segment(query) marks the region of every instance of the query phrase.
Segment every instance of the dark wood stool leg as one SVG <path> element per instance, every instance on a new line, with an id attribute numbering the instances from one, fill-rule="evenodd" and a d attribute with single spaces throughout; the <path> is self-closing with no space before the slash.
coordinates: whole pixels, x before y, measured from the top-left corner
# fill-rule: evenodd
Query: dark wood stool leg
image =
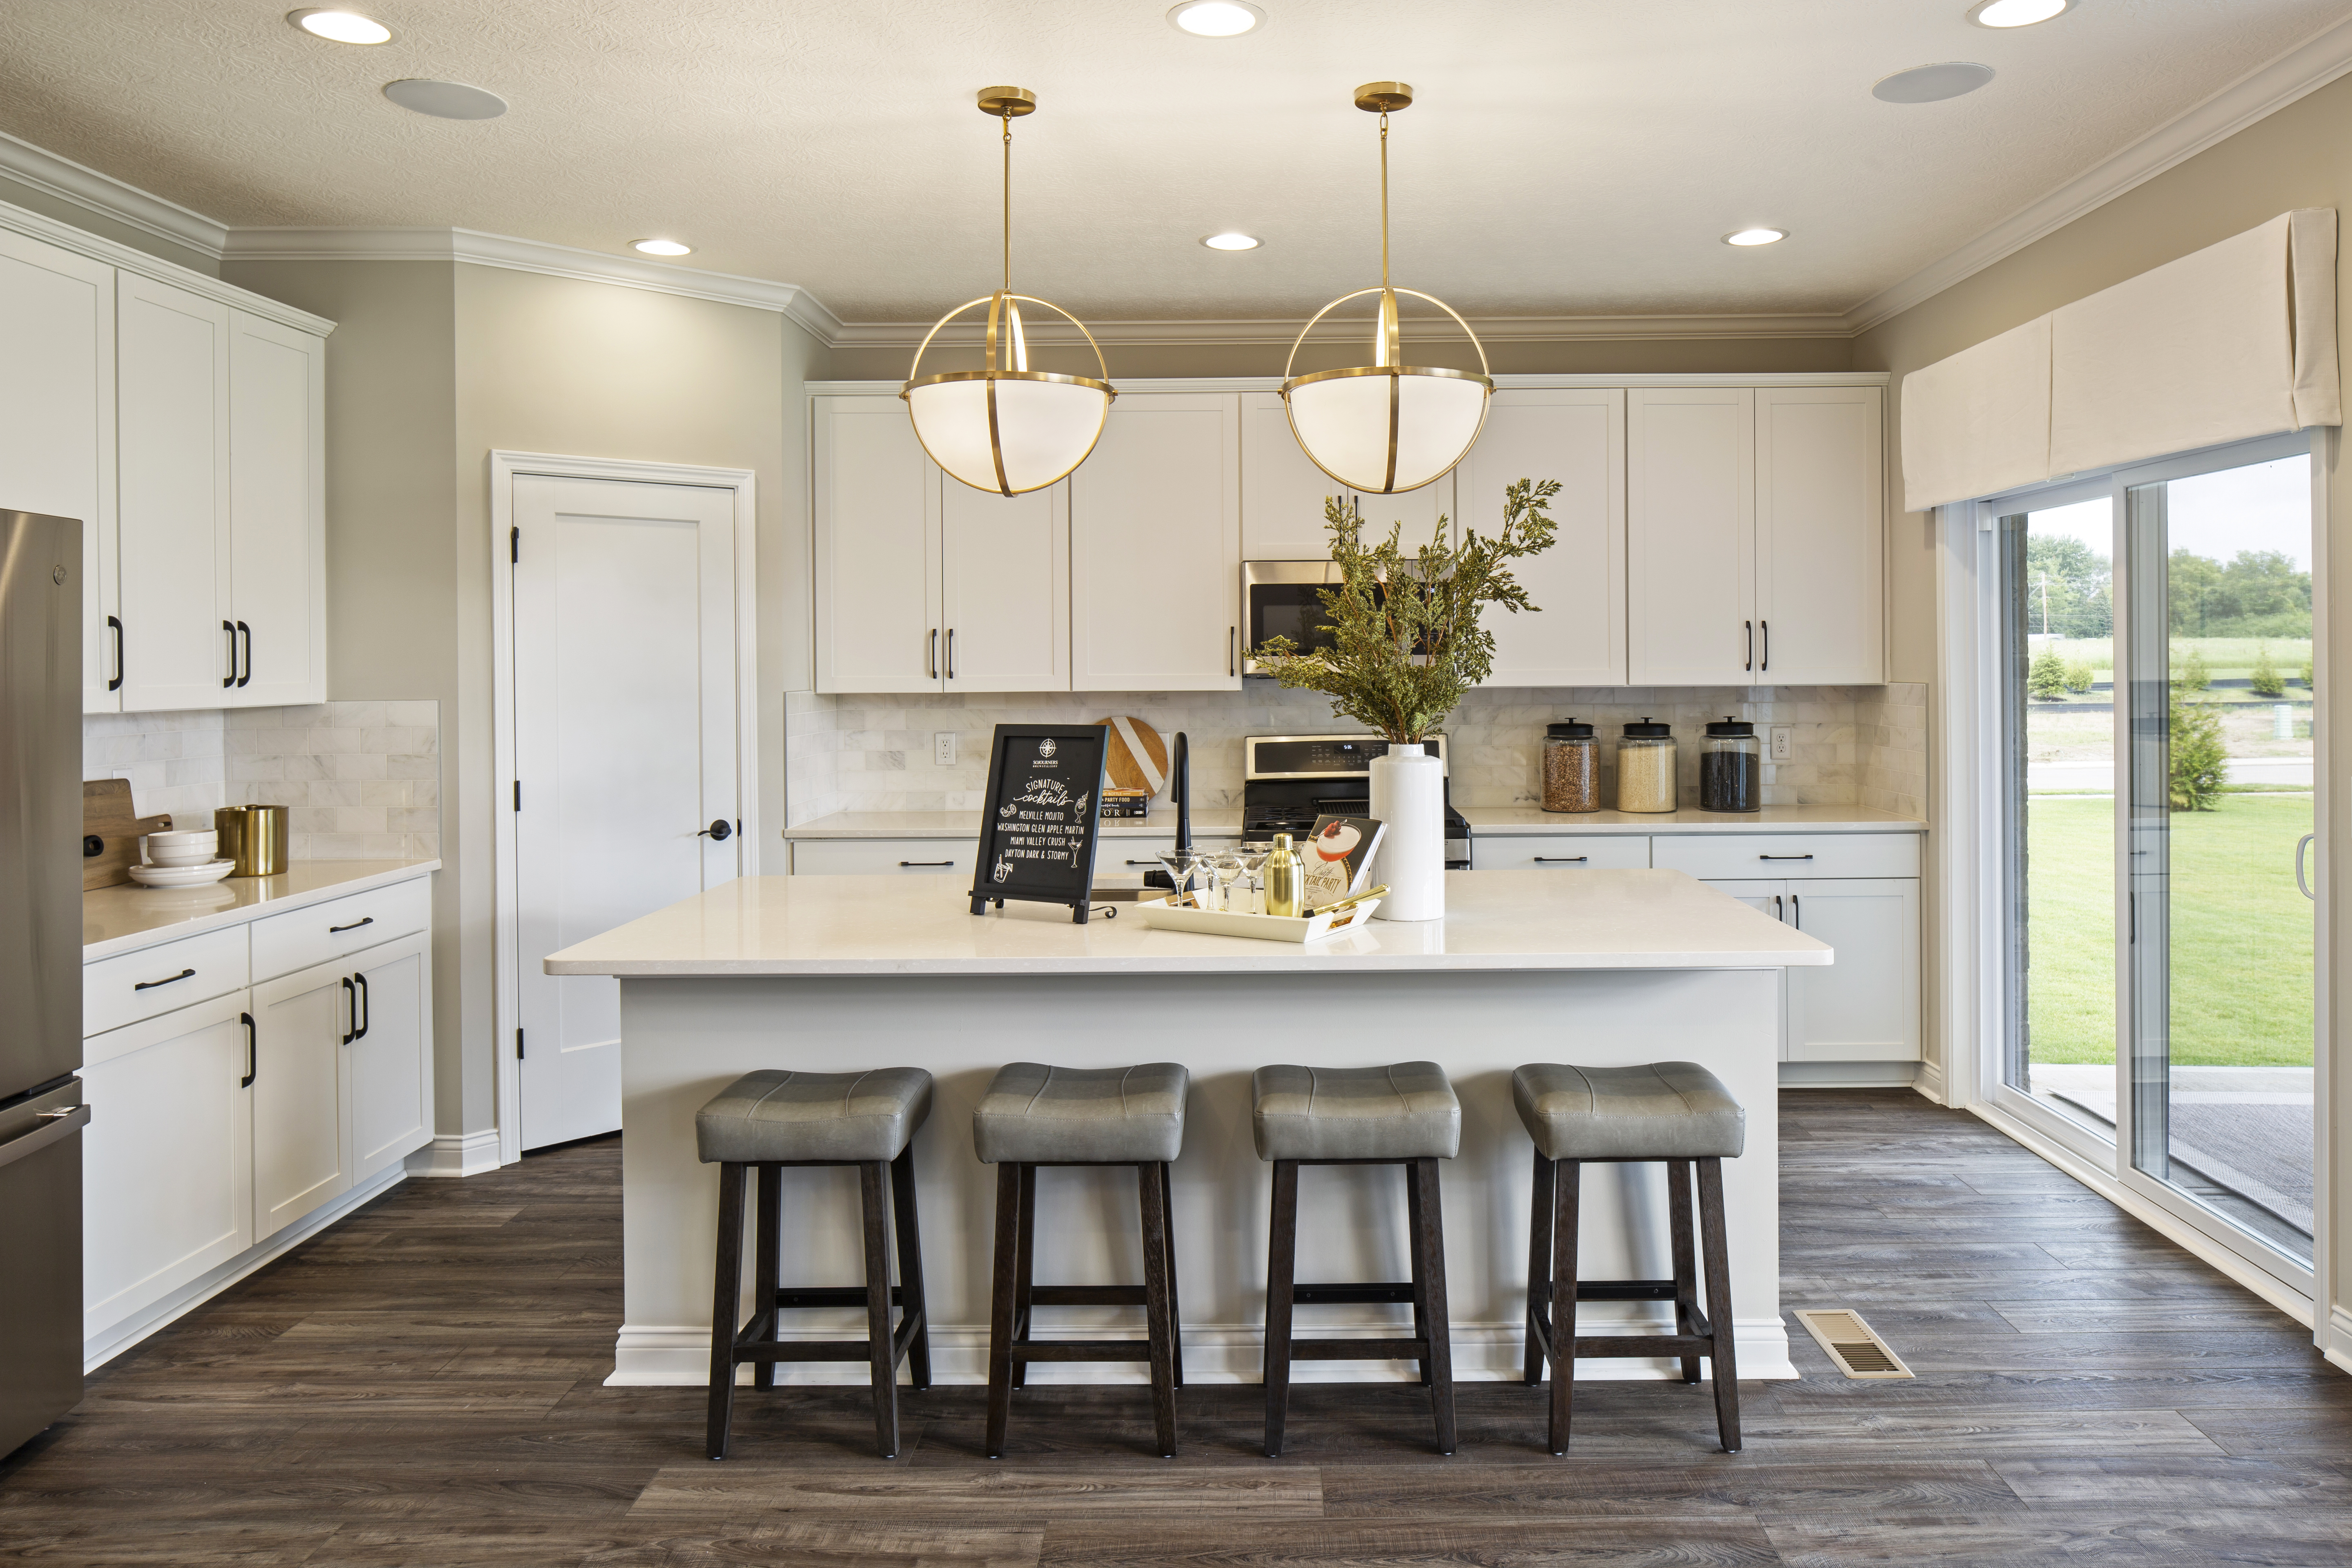
<path id="1" fill-rule="evenodd" d="M 1019 1247 L 1017 1257 L 1014 1343 L 1028 1343 L 1033 1337 L 1034 1254 L 1035 1232 L 1034 1216 L 1037 1167 L 1026 1164 L 1020 1166 L 1020 1192 Z M 1026 1361 L 1015 1361 L 1013 1366 L 1013 1387 L 1025 1388 Z"/>
<path id="2" fill-rule="evenodd" d="M 1423 1249 L 1419 1241 L 1423 1230 L 1423 1199 L 1420 1184 L 1420 1162 L 1403 1162 L 1407 1206 L 1407 1247 L 1412 1294 L 1412 1314 L 1414 1338 L 1427 1338 L 1429 1331 L 1426 1306 L 1428 1292 L 1423 1272 Z M 1421 1385 L 1432 1385 L 1431 1362 L 1425 1358 L 1415 1363 Z"/>
<path id="3" fill-rule="evenodd" d="M 1675 1334 L 1694 1334 L 1697 1319 L 1697 1287 L 1695 1247 L 1696 1232 L 1692 1209 L 1690 1161 L 1666 1161 L 1666 1173 L 1675 1289 Z M 1680 1359 L 1685 1384 L 1696 1384 L 1700 1377 L 1700 1356 L 1689 1355 Z"/>
<path id="4" fill-rule="evenodd" d="M 723 1162 L 719 1168 L 719 1204 L 718 1215 L 708 1420 L 708 1458 L 723 1460 L 728 1451 L 736 1363 L 733 1355 L 741 1280 L 741 1238 L 744 1205 L 744 1165 Z"/>
<path id="5" fill-rule="evenodd" d="M 878 1452 L 885 1459 L 896 1458 L 898 1447 L 896 1366 L 890 1294 L 890 1264 L 887 1229 L 887 1164 L 877 1161 L 859 1163 L 864 1243 L 869 1367 Z"/>
<path id="6" fill-rule="evenodd" d="M 931 1387 L 928 1315 L 924 1287 L 911 1142 L 892 1162 L 891 1177 L 902 1313 L 919 1320 L 908 1347 L 908 1366 L 911 1386 L 918 1391 Z"/>
<path id="7" fill-rule="evenodd" d="M 1527 1333 L 1522 1382 L 1531 1386 L 1541 1383 L 1547 1352 L 1538 1335 L 1539 1306 L 1548 1297 L 1551 1254 L 1551 1234 L 1555 1193 L 1554 1163 L 1543 1155 L 1538 1147 L 1534 1153 L 1528 1282 Z"/>
<path id="8" fill-rule="evenodd" d="M 753 1168 L 756 1172 L 754 1313 L 749 1336 L 757 1342 L 779 1339 L 780 1321 L 777 1300 L 781 1288 L 780 1269 L 782 1167 L 762 1164 Z M 771 1391 L 775 1386 L 776 1363 L 762 1360 L 753 1364 L 752 1387 Z"/>
<path id="9" fill-rule="evenodd" d="M 1738 1453 L 1742 1446 L 1738 1401 L 1735 1337 L 1720 1158 L 1697 1160 L 1698 1205 L 1711 1342 L 1711 1373 L 1722 1446 L 1727 1453 Z"/>
<path id="10" fill-rule="evenodd" d="M 1549 1448 L 1556 1455 L 1565 1455 L 1570 1442 L 1575 1367 L 1579 1227 L 1580 1203 L 1580 1162 L 1566 1160 L 1557 1163 L 1557 1194 L 1553 1230 L 1550 1304 L 1552 1386 L 1549 1434 Z"/>
<path id="11" fill-rule="evenodd" d="M 1439 1162 L 1432 1157 L 1415 1161 L 1410 1170 L 1419 1190 L 1422 1224 L 1416 1227 L 1414 1241 L 1419 1257 L 1418 1275 L 1429 1352 L 1428 1365 L 1437 1444 L 1440 1452 L 1450 1456 L 1456 1448 L 1456 1424 L 1450 1353 L 1450 1322 L 1444 1246 Z"/>
<path id="12" fill-rule="evenodd" d="M 1269 1458 L 1281 1456 L 1291 1363 L 1297 1200 L 1297 1162 L 1274 1161 L 1266 1302 L 1264 1376 L 1265 1405 L 1265 1451 Z"/>
<path id="13" fill-rule="evenodd" d="M 1013 1342 L 1015 1287 L 1021 1237 L 1020 1213 L 1021 1167 L 1008 1163 L 999 1164 L 995 1221 L 988 1397 L 985 1439 L 986 1454 L 991 1458 L 1001 1458 L 1005 1445 L 1013 1377 L 1011 1350 Z"/>
<path id="14" fill-rule="evenodd" d="M 1185 1385 L 1181 1335 L 1181 1318 L 1179 1301 L 1174 1243 L 1175 1230 L 1172 1213 L 1172 1167 L 1164 1163 L 1160 1166 L 1163 1234 L 1167 1239 L 1165 1253 L 1170 1321 L 1171 1325 L 1172 1386 L 1180 1390 Z"/>
<path id="15" fill-rule="evenodd" d="M 1154 1162 L 1137 1165 L 1139 1217 L 1141 1226 L 1151 1390 L 1157 1438 L 1161 1457 L 1173 1458 L 1176 1452 L 1174 1343 L 1176 1338 L 1165 1189 L 1167 1164 Z"/>

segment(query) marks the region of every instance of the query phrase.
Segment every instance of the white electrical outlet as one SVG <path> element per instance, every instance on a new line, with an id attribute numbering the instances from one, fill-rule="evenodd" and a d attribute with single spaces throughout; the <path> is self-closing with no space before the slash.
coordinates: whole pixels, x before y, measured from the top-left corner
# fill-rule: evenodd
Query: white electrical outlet
<path id="1" fill-rule="evenodd" d="M 1793 729 L 1790 726 L 1774 726 L 1769 728 L 1769 760 L 1777 763 L 1793 761 Z"/>
<path id="2" fill-rule="evenodd" d="M 957 731 L 940 731 L 933 734 L 933 752 L 935 766 L 952 767 L 957 763 Z"/>

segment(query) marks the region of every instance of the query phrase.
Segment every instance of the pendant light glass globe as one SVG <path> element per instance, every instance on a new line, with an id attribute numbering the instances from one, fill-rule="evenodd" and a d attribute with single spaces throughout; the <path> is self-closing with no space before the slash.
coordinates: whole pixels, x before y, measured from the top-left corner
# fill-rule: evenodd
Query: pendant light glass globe
<path id="1" fill-rule="evenodd" d="M 919 347 L 899 396 L 907 403 L 918 440 L 945 473 L 968 486 L 1010 497 L 1053 485 L 1083 463 L 1099 438 L 1115 390 L 1108 382 L 1100 349 L 1082 322 L 1050 302 L 1010 289 L 1010 179 L 1011 121 L 1035 109 L 1034 95 L 1018 87 L 991 87 L 977 95 L 981 110 L 1003 121 L 1005 214 L 1003 288 L 959 306 L 935 323 Z M 1103 375 L 1094 378 L 1031 370 L 1022 310 L 1023 304 L 1044 307 L 1071 321 L 1092 347 Z M 920 375 L 924 354 L 949 322 L 983 304 L 988 307 L 984 369 Z"/>
<path id="2" fill-rule="evenodd" d="M 1355 106 L 1381 115 L 1382 284 L 1340 297 L 1317 313 L 1295 342 L 1282 390 L 1294 435 L 1307 456 L 1330 478 L 1359 491 L 1386 494 L 1419 489 L 1441 478 L 1462 461 L 1483 426 L 1492 386 L 1482 345 L 1462 318 L 1441 300 L 1415 290 L 1396 289 L 1388 281 L 1387 116 L 1412 102 L 1409 84 L 1380 81 L 1358 88 Z M 1317 325 L 1337 307 L 1369 295 L 1380 299 L 1373 362 L 1369 365 L 1291 376 L 1299 348 Z M 1478 353 L 1481 373 L 1403 363 L 1399 296 L 1425 300 L 1454 320 Z"/>

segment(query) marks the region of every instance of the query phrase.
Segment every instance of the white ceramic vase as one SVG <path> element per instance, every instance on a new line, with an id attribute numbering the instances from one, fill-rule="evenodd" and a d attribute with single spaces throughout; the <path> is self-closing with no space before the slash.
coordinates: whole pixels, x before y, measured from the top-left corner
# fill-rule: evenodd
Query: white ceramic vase
<path id="1" fill-rule="evenodd" d="M 1370 764 L 1370 814 L 1384 824 L 1384 834 L 1372 868 L 1372 881 L 1390 887 L 1374 913 L 1378 920 L 1410 921 L 1435 921 L 1444 915 L 1444 768 L 1441 761 L 1426 754 L 1423 745 L 1393 743 Z"/>

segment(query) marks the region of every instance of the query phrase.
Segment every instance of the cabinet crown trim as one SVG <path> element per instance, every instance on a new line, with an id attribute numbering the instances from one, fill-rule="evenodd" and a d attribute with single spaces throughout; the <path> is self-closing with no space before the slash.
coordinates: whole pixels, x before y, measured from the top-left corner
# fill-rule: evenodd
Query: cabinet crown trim
<path id="1" fill-rule="evenodd" d="M 1496 390 L 1654 388 L 1882 387 L 1890 384 L 1890 372 L 1838 372 L 1834 373 L 1769 373 L 1609 374 L 1499 374 L 1493 377 Z M 1119 378 L 1116 382 L 1120 394 L 1181 393 L 1276 393 L 1282 384 L 1278 377 Z M 809 381 L 803 388 L 811 396 L 897 395 L 901 384 L 895 381 Z"/>
<path id="2" fill-rule="evenodd" d="M 277 323 L 320 338 L 332 333 L 337 323 L 207 275 L 7 203 L 0 203 L 0 227 Z"/>

